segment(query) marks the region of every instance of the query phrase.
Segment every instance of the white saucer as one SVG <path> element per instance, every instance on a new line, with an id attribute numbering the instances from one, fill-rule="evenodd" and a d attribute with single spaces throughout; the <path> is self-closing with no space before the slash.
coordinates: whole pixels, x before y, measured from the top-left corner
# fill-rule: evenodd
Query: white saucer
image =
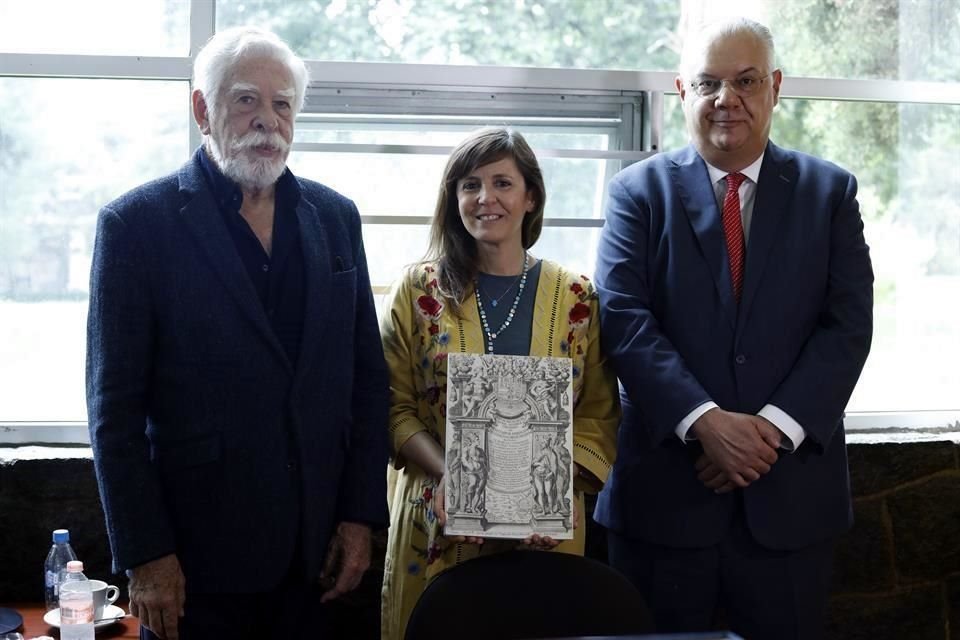
<path id="1" fill-rule="evenodd" d="M 95 629 L 106 627 L 116 622 L 126 615 L 123 609 L 114 605 L 107 605 L 104 608 L 101 620 L 94 623 Z M 60 613 L 59 609 L 52 609 L 44 614 L 43 621 L 53 627 L 60 628 Z"/>

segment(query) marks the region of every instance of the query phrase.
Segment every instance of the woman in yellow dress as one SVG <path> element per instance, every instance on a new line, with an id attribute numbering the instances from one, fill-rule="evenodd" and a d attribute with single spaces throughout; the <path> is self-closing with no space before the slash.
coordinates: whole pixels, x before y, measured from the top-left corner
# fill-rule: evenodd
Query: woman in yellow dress
<path id="1" fill-rule="evenodd" d="M 389 427 L 394 461 L 390 472 L 391 514 L 382 597 L 382 639 L 402 640 L 410 613 L 429 580 L 443 570 L 478 556 L 525 546 L 583 555 L 585 524 L 580 521 L 572 540 L 559 541 L 535 535 L 521 541 L 442 536 L 443 504 L 444 440 L 447 404 L 447 353 L 500 354 L 563 357 L 572 358 L 574 497 L 574 522 L 583 511 L 583 492 L 599 491 L 614 460 L 616 430 L 620 414 L 616 380 L 600 351 L 597 296 L 589 280 L 547 260 L 538 259 L 529 252 L 541 233 L 546 193 L 536 156 L 519 133 L 501 127 L 475 131 L 452 152 L 445 169 L 432 224 L 430 246 L 426 261 L 410 269 L 396 287 L 380 330 L 391 375 L 391 410 Z M 468 384 L 458 400 L 466 407 L 484 390 Z"/>

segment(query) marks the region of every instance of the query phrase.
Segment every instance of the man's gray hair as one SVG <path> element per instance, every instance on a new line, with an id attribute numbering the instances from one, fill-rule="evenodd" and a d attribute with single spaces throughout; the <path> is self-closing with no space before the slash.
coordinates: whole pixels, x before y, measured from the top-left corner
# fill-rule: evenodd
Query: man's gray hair
<path id="1" fill-rule="evenodd" d="M 283 64 L 290 72 L 294 81 L 295 96 L 292 105 L 295 116 L 302 110 L 305 97 L 305 92 L 309 79 L 308 70 L 303 60 L 293 53 L 289 46 L 273 33 L 259 28 L 243 26 L 231 28 L 217 33 L 209 39 L 198 54 L 194 62 L 193 89 L 201 91 L 210 113 L 215 112 L 219 102 L 223 85 L 234 66 L 241 61 L 252 57 L 269 59 Z"/>
<path id="2" fill-rule="evenodd" d="M 749 34 L 756 38 L 764 48 L 767 68 L 765 70 L 768 74 L 775 69 L 775 50 L 773 37 L 771 32 L 765 25 L 750 19 L 742 17 L 736 17 L 708 23 L 698 30 L 691 30 L 684 42 L 679 70 L 682 77 L 688 78 L 697 72 L 697 68 L 701 61 L 701 55 L 708 46 L 717 40 L 740 34 Z"/>

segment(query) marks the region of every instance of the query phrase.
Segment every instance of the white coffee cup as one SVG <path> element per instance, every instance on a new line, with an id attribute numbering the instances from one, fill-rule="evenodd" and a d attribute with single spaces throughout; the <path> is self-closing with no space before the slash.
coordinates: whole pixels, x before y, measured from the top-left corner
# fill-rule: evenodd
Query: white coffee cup
<path id="1" fill-rule="evenodd" d="M 94 608 L 94 620 L 99 620 L 103 618 L 104 609 L 109 605 L 111 605 L 119 598 L 119 588 L 113 585 L 108 585 L 105 581 L 92 579 L 90 582 L 93 598 Z"/>

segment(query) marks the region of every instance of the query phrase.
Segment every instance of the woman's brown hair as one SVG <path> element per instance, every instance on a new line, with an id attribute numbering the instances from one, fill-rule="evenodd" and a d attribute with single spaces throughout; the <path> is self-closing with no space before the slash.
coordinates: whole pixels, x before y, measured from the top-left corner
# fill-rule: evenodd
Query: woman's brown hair
<path id="1" fill-rule="evenodd" d="M 457 314 L 476 276 L 478 255 L 476 242 L 464 226 L 460 217 L 457 194 L 457 182 L 477 168 L 508 157 L 514 160 L 534 201 L 534 209 L 525 214 L 522 226 L 522 246 L 528 250 L 538 239 L 542 229 L 546 193 L 542 173 L 535 154 L 521 134 L 509 128 L 493 127 L 478 130 L 472 133 L 455 148 L 448 159 L 439 191 L 431 228 L 429 247 L 425 260 L 437 263 L 437 277 L 440 293 Z"/>

